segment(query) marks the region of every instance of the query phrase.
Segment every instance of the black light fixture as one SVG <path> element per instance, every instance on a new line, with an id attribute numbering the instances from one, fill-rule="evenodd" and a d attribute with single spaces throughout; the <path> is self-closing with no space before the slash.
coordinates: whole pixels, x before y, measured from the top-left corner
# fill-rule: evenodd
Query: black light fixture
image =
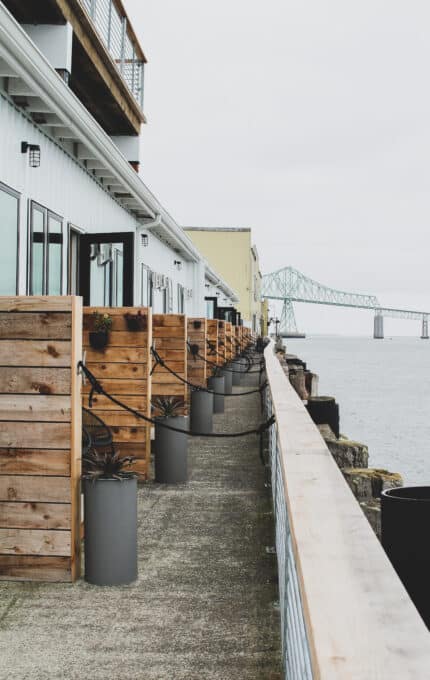
<path id="1" fill-rule="evenodd" d="M 205 288 L 209 288 L 210 286 L 209 282 L 208 284 L 207 282 L 205 285 Z"/>
<path id="2" fill-rule="evenodd" d="M 141 242 L 143 247 L 147 247 L 148 245 L 148 234 L 146 233 L 142 233 L 141 236 Z"/>
<path id="3" fill-rule="evenodd" d="M 26 154 L 29 150 L 29 166 L 35 168 L 40 166 L 41 155 L 40 146 L 35 144 L 30 144 L 27 142 L 21 142 L 21 153 Z"/>
<path id="4" fill-rule="evenodd" d="M 177 269 L 180 270 L 182 269 L 182 262 L 179 260 L 174 260 L 174 267 L 175 265 Z"/>

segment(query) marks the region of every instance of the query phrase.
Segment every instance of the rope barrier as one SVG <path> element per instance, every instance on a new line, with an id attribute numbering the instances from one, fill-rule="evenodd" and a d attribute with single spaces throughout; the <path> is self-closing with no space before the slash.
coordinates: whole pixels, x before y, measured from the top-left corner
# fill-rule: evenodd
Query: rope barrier
<path id="1" fill-rule="evenodd" d="M 225 366 L 221 366 L 209 360 L 202 355 L 198 351 L 195 356 L 199 358 L 209 365 L 210 365 L 218 369 L 227 371 L 232 373 L 247 374 L 255 374 L 259 373 L 261 375 L 263 368 L 262 369 L 263 364 L 260 365 L 260 369 L 257 371 L 244 371 L 238 370 Z M 190 344 L 187 342 L 187 344 L 190 349 Z"/>
<path id="2" fill-rule="evenodd" d="M 266 421 L 262 423 L 259 427 L 241 432 L 227 433 L 206 433 L 194 432 L 173 427 L 162 422 L 162 419 L 155 420 L 155 419 L 145 415 L 125 404 L 108 393 L 101 385 L 97 379 L 82 361 L 78 361 L 78 367 L 88 380 L 91 386 L 91 390 L 89 396 L 89 407 L 91 408 L 94 393 L 102 395 L 109 399 L 113 403 L 140 419 L 146 422 L 163 427 L 166 429 L 191 436 L 196 436 L 216 438 L 226 438 L 231 437 L 235 438 L 255 434 L 262 437 L 263 432 L 273 425 L 275 421 L 274 415 Z"/>
<path id="3" fill-rule="evenodd" d="M 184 378 L 167 365 L 165 361 L 159 355 L 155 348 L 151 347 L 151 353 L 154 358 L 155 363 L 151 370 L 150 375 L 152 375 L 159 364 L 183 383 L 187 385 L 192 389 L 198 391 L 203 391 L 211 393 L 217 396 L 225 396 L 229 397 L 244 396 L 257 393 L 261 393 L 267 386 L 267 382 L 264 383 L 257 389 L 245 392 L 235 393 L 226 393 L 216 392 L 199 385 L 192 383 Z M 261 376 L 262 371 L 260 371 Z"/>

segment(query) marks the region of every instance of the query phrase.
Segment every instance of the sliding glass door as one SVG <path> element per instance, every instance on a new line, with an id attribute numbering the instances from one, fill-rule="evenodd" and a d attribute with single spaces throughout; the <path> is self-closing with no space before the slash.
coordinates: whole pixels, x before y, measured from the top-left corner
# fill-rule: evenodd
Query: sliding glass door
<path id="1" fill-rule="evenodd" d="M 20 201 L 19 194 L 0 182 L 0 235 L 1 239 L 0 258 L 0 295 L 16 295 L 18 291 L 17 280 L 18 275 L 19 213 Z"/>
<path id="2" fill-rule="evenodd" d="M 29 262 L 29 295 L 62 295 L 63 259 L 63 223 L 62 218 L 41 205 L 31 201 L 30 205 Z"/>

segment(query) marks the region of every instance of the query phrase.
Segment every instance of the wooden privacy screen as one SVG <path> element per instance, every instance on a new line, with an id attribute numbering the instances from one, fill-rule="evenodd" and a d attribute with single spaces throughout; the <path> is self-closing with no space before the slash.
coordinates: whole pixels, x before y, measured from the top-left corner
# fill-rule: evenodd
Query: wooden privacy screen
<path id="1" fill-rule="evenodd" d="M 231 322 L 225 322 L 225 334 L 226 356 L 226 360 L 229 361 L 234 357 L 232 338 L 232 326 Z"/>
<path id="2" fill-rule="evenodd" d="M 215 363 L 218 364 L 217 356 L 218 348 L 218 321 L 215 319 L 208 319 L 207 322 L 207 359 L 212 363 L 207 365 L 208 376 L 210 372 L 211 374 L 214 367 L 211 365 Z M 211 344 L 209 348 L 208 342 Z"/>
<path id="3" fill-rule="evenodd" d="M 188 350 L 188 380 L 194 384 L 205 387 L 207 386 L 206 379 L 212 372 L 206 368 L 210 368 L 205 361 L 207 354 L 207 320 L 201 316 L 197 318 L 188 318 L 187 325 L 187 334 L 190 345 L 198 345 L 198 354 L 205 358 L 196 357 Z"/>
<path id="4" fill-rule="evenodd" d="M 157 352 L 167 365 L 183 378 L 187 380 L 187 323 L 186 316 L 181 314 L 154 314 L 153 319 L 153 343 Z M 152 396 L 179 397 L 183 399 L 185 406 L 182 414 L 187 415 L 187 406 L 188 387 L 165 368 L 158 365 L 155 369 L 152 376 Z"/>
<path id="5" fill-rule="evenodd" d="M 82 356 L 82 306 L 80 297 L 0 297 L 0 576 L 1 580 L 74 581 L 80 574 L 80 535 L 81 413 L 81 380 L 77 372 L 77 365 Z"/>
<path id="6" fill-rule="evenodd" d="M 241 343 L 241 326 L 235 326 L 234 329 L 234 339 L 235 353 L 236 355 L 240 353 L 242 348 Z"/>
<path id="7" fill-rule="evenodd" d="M 121 401 L 145 415 L 150 416 L 151 382 L 149 374 L 151 366 L 150 349 L 152 339 L 151 308 L 118 308 L 84 307 L 84 348 L 86 352 L 86 365 L 99 381 L 106 391 Z M 150 425 L 111 402 L 106 396 L 94 394 L 92 411 L 109 426 L 113 433 L 114 445 L 121 455 L 131 455 L 138 458 L 132 468 L 143 479 L 147 479 L 150 461 Z M 89 343 L 89 332 L 94 328 L 94 312 L 107 313 L 112 317 L 112 325 L 107 346 L 101 350 L 94 350 Z M 143 329 L 135 331 L 128 330 L 125 314 L 137 314 L 138 310 L 144 316 Z M 88 408 L 88 394 L 91 386 L 87 383 L 83 389 L 83 405 Z"/>
<path id="8" fill-rule="evenodd" d="M 220 365 L 224 365 L 226 360 L 225 323 L 224 321 L 218 320 L 218 352 L 217 363 Z"/>

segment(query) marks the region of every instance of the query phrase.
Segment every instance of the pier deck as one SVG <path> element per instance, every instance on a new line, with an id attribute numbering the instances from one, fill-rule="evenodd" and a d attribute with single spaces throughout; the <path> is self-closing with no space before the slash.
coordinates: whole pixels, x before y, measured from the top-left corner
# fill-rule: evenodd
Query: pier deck
<path id="1" fill-rule="evenodd" d="M 273 545 L 273 523 L 269 493 L 264 484 L 264 471 L 259 460 L 257 436 L 241 439 L 190 439 L 190 482 L 176 487 L 146 484 L 139 490 L 139 579 L 128 587 L 102 588 L 91 586 L 82 580 L 74 584 L 0 583 L 0 680 L 55 680 L 134 680 L 280 680 L 280 661 L 279 616 L 274 604 L 278 598 L 276 557 L 266 552 L 266 546 Z M 215 417 L 217 431 L 238 431 L 254 426 L 261 419 L 258 394 L 240 398 L 226 398 L 226 414 Z"/>

